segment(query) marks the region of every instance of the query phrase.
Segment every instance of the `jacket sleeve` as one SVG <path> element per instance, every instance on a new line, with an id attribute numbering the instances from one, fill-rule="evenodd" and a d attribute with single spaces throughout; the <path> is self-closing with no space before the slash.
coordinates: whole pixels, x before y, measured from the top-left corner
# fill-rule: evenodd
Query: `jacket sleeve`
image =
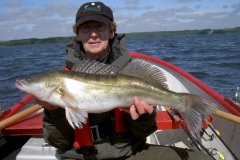
<path id="1" fill-rule="evenodd" d="M 43 122 L 43 133 L 45 141 L 51 145 L 63 151 L 64 150 L 66 150 L 72 147 L 74 135 L 74 131 L 72 127 L 69 124 L 65 117 L 65 110 L 61 108 L 59 108 L 55 110 L 50 110 L 44 109 Z"/>
<path id="2" fill-rule="evenodd" d="M 129 114 L 125 114 L 125 123 L 128 129 L 131 136 L 137 139 L 143 139 L 145 138 L 155 131 L 156 131 L 157 128 L 155 119 L 156 115 L 156 114 L 155 110 L 152 114 L 145 114 L 141 116 L 136 120 L 133 120 Z"/>

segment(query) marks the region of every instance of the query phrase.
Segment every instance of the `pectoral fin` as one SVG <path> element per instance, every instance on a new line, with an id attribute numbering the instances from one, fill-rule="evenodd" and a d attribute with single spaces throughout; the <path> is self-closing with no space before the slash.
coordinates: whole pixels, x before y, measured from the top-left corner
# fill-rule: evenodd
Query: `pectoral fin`
<path id="1" fill-rule="evenodd" d="M 78 106 L 78 102 L 76 98 L 71 94 L 62 88 L 59 89 L 59 90 L 61 93 L 61 98 L 65 104 L 65 110 L 66 118 L 71 126 L 74 128 L 82 128 L 82 123 L 84 123 L 84 125 L 87 121 L 88 113 L 84 111 L 81 111 L 80 108 L 76 107 Z"/>
<path id="2" fill-rule="evenodd" d="M 59 89 L 59 90 L 61 93 L 61 98 L 66 105 L 67 106 L 71 106 L 72 108 L 76 108 L 77 105 L 78 107 L 78 102 L 76 98 L 70 93 L 64 89 L 62 88 Z"/>
<path id="3" fill-rule="evenodd" d="M 83 122 L 84 124 L 88 121 L 87 120 L 88 115 L 87 112 L 83 112 L 79 110 L 76 108 L 66 107 L 65 110 L 66 117 L 70 125 L 75 129 L 76 127 L 78 128 L 82 128 L 83 126 L 82 127 Z"/>

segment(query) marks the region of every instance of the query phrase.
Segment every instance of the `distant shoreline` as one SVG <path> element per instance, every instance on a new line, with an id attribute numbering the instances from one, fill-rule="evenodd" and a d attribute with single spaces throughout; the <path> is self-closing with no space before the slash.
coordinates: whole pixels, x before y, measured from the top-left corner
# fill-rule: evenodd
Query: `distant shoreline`
<path id="1" fill-rule="evenodd" d="M 145 32 L 127 33 L 125 34 L 129 37 L 127 38 L 137 38 L 154 37 L 165 36 L 184 35 L 193 35 L 210 34 L 214 34 L 233 33 L 240 33 L 240 27 L 235 27 L 237 28 L 218 29 L 210 29 L 192 30 L 172 31 L 165 31 Z M 40 38 L 33 38 L 14 40 L 4 41 L 0 41 L 0 46 L 8 46 L 27 45 L 39 44 L 50 43 L 65 43 L 70 42 L 73 38 L 73 36 L 68 36 L 66 37 L 57 37 L 38 39 Z"/>

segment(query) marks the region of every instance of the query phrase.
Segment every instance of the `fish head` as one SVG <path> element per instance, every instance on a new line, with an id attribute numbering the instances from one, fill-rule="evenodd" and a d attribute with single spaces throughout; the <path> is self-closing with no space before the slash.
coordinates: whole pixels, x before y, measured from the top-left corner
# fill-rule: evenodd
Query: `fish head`
<path id="1" fill-rule="evenodd" d="M 24 92 L 29 93 L 42 100 L 44 100 L 56 91 L 56 86 L 57 88 L 59 83 L 60 84 L 59 80 L 53 75 L 51 74 L 42 74 L 42 75 L 30 77 L 22 79 L 17 79 L 15 84 L 17 88 Z"/>

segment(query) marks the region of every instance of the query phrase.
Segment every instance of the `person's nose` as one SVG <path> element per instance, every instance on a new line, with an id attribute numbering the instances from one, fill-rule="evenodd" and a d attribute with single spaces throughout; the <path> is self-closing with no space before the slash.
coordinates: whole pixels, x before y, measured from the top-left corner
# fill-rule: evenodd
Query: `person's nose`
<path id="1" fill-rule="evenodd" d="M 98 34 L 97 28 L 91 28 L 90 32 L 90 36 L 94 37 L 98 36 L 99 32 Z"/>

